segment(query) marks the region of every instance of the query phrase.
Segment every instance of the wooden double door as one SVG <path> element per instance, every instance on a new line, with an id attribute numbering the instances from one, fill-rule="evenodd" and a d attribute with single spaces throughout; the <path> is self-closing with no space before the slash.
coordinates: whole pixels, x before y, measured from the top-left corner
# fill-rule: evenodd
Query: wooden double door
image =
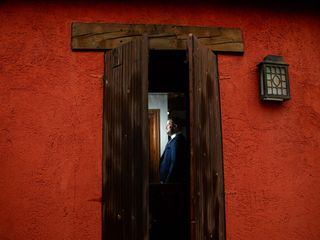
<path id="1" fill-rule="evenodd" d="M 104 116 L 103 125 L 104 129 L 103 174 L 103 238 L 107 240 L 148 240 L 150 223 L 149 208 L 149 175 L 148 171 L 149 151 L 148 104 L 148 37 L 138 37 L 131 42 L 107 52 L 105 56 Z M 215 54 L 200 44 L 196 37 L 190 34 L 188 40 L 187 49 L 189 68 L 189 127 L 190 183 L 188 191 L 189 214 L 188 223 L 191 230 L 190 236 L 191 240 L 214 239 L 225 240 L 225 219 L 221 129 L 219 91 L 219 85 L 217 73 L 217 59 Z"/>

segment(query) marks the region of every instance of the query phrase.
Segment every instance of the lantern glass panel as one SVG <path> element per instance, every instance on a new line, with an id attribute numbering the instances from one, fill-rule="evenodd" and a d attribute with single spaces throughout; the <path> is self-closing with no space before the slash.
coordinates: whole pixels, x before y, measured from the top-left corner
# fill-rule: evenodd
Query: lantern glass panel
<path id="1" fill-rule="evenodd" d="M 271 80 L 268 80 L 267 82 L 267 86 L 270 87 L 272 86 Z"/>
<path id="2" fill-rule="evenodd" d="M 282 88 L 286 88 L 286 82 L 282 82 Z"/>
<path id="3" fill-rule="evenodd" d="M 276 76 L 278 75 L 274 76 L 273 81 L 276 86 L 278 86 L 280 84 L 280 80 L 278 76 Z"/>
<path id="4" fill-rule="evenodd" d="M 267 75 L 267 80 L 270 80 L 271 78 L 271 74 L 268 74 L 267 72 L 266 77 Z"/>
<path id="5" fill-rule="evenodd" d="M 275 88 L 271 89 L 274 91 L 272 91 L 275 96 L 277 93 L 277 89 Z"/>

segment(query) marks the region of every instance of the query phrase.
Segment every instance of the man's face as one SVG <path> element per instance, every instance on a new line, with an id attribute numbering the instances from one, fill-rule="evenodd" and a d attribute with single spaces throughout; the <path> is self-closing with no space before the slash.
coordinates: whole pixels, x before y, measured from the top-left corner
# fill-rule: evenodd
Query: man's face
<path id="1" fill-rule="evenodd" d="M 168 136 L 170 136 L 174 134 L 175 132 L 175 125 L 172 120 L 168 120 L 166 126 L 166 131 Z"/>

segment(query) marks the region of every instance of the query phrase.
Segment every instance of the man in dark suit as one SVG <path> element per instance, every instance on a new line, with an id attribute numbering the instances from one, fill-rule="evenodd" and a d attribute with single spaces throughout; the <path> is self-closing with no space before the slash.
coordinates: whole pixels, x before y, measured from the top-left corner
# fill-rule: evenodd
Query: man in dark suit
<path id="1" fill-rule="evenodd" d="M 158 219 L 150 232 L 157 237 L 154 239 L 165 240 L 189 240 L 189 234 L 188 225 L 190 221 L 188 208 L 190 205 L 188 199 L 188 168 L 189 170 L 187 146 L 186 140 L 181 131 L 183 123 L 179 118 L 169 118 L 166 125 L 166 130 L 169 140 L 160 159 L 160 181 L 162 184 L 158 186 L 159 193 L 156 200 L 159 204 L 157 209 L 158 211 L 155 218 Z"/>
<path id="2" fill-rule="evenodd" d="M 187 151 L 186 140 L 181 131 L 182 129 L 182 121 L 177 118 L 171 118 L 167 120 L 166 130 L 170 140 L 168 142 L 162 155 L 160 159 L 160 183 L 185 183 L 187 180 L 187 175 L 188 175 L 187 171 L 188 167 L 187 158 Z"/>

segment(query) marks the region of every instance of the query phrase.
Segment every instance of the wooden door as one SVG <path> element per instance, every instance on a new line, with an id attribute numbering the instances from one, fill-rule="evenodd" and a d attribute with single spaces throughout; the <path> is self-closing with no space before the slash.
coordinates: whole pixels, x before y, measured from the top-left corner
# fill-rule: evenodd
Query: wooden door
<path id="1" fill-rule="evenodd" d="M 199 43 L 195 36 L 190 35 L 188 39 L 189 73 L 190 125 L 190 172 L 191 216 L 191 240 L 197 240 L 212 239 L 221 240 L 225 240 L 225 219 L 224 196 L 222 149 L 219 91 L 219 85 L 217 73 L 217 59 L 215 54 L 206 47 Z"/>
<path id="2" fill-rule="evenodd" d="M 147 37 L 138 37 L 132 41 L 105 53 L 105 79 L 104 102 L 104 120 L 103 125 L 104 129 L 103 174 L 103 239 L 108 240 L 148 240 L 148 169 L 149 153 L 148 116 L 148 42 Z"/>
<path id="3" fill-rule="evenodd" d="M 152 183 L 159 183 L 160 181 L 159 171 L 160 149 L 160 109 L 149 109 L 149 150 L 150 148 L 149 155 L 150 160 L 149 163 L 149 182 Z"/>

